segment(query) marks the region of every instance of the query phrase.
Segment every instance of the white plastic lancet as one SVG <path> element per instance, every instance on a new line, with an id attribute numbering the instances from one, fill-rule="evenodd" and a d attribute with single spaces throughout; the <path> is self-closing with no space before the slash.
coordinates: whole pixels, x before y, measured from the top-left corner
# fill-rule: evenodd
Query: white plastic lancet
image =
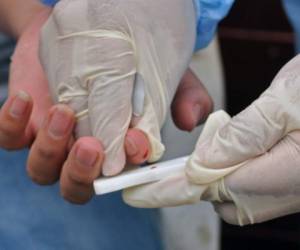
<path id="1" fill-rule="evenodd" d="M 114 177 L 104 177 L 100 178 L 94 182 L 94 190 L 97 195 L 102 195 L 108 193 L 122 190 L 126 188 L 158 181 L 167 177 L 171 174 L 174 174 L 185 171 L 184 170 L 188 158 L 187 156 L 172 160 L 150 165 L 145 167 L 137 168 L 130 170 L 126 171 L 119 175 Z"/>
<path id="2" fill-rule="evenodd" d="M 188 156 L 176 159 L 143 167 L 134 168 L 130 170 L 126 171 L 119 175 L 114 177 L 103 177 L 99 179 L 94 182 L 94 188 L 96 195 L 101 195 L 122 190 L 126 188 L 158 181 L 162 179 L 167 177 L 171 173 L 177 173 L 183 171 L 186 163 L 188 159 Z M 132 112 L 134 118 L 138 118 L 143 115 L 144 110 L 145 94 L 145 84 L 143 79 L 141 75 L 136 74 L 132 98 L 132 102 L 133 108 Z"/>

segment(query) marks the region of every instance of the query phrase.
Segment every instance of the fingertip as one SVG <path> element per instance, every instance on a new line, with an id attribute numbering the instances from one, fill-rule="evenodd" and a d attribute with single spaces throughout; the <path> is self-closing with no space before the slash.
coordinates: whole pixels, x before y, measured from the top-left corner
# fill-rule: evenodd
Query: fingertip
<path id="1" fill-rule="evenodd" d="M 57 112 L 61 112 L 62 113 L 66 116 L 71 117 L 75 120 L 75 112 L 68 106 L 64 104 L 58 104 L 53 106 L 52 106 L 49 111 L 48 113 L 49 115 L 50 116 Z"/>
<path id="2" fill-rule="evenodd" d="M 13 150 L 22 148 L 31 144 L 33 139 L 34 132 L 31 127 L 30 118 L 32 112 L 33 104 L 31 97 L 25 93 L 21 92 L 15 95 L 8 98 L 1 108 L 0 113 L 0 146 L 8 150 Z"/>
<path id="3" fill-rule="evenodd" d="M 222 203 L 214 202 L 213 205 L 215 212 L 227 223 L 232 225 L 241 226 L 245 225 L 250 224 L 250 221 L 245 218 L 243 218 L 243 221 L 240 221 L 238 217 L 239 212 L 238 214 L 237 207 L 232 202 L 228 202 Z"/>
<path id="4" fill-rule="evenodd" d="M 1 116 L 6 118 L 7 120 L 12 121 L 26 122 L 29 118 L 32 111 L 33 105 L 33 101 L 30 95 L 25 92 L 20 90 L 14 95 L 9 97 L 3 105 L 1 109 Z"/>
<path id="5" fill-rule="evenodd" d="M 102 173 L 103 175 L 108 177 L 117 175 L 118 174 L 123 170 L 125 166 L 126 160 L 125 152 L 123 151 L 118 154 L 114 155 L 111 158 L 107 153 L 103 163 Z"/>
<path id="6" fill-rule="evenodd" d="M 177 98 L 173 103 L 172 108 L 172 116 L 175 123 L 178 128 L 182 130 L 188 131 L 192 131 L 196 127 L 204 122 L 212 111 L 213 109 L 213 102 L 209 96 L 204 94 L 198 90 L 189 89 L 185 90 L 182 90 L 181 94 Z"/>
<path id="7" fill-rule="evenodd" d="M 91 185 L 74 185 L 70 179 L 67 179 L 63 182 L 61 182 L 60 191 L 60 193 L 63 199 L 73 204 L 78 205 L 83 205 L 87 203 L 93 198 L 94 194 L 93 186 Z"/>
<path id="8" fill-rule="evenodd" d="M 94 149 L 98 151 L 103 154 L 104 152 L 103 146 L 102 146 L 101 142 L 97 139 L 93 137 L 91 137 L 85 136 L 87 137 L 82 137 L 77 140 L 74 145 L 76 147 L 83 146 L 87 148 Z"/>
<path id="9" fill-rule="evenodd" d="M 186 131 L 192 131 L 195 127 L 204 122 L 213 109 L 213 101 L 204 86 L 198 78 L 188 69 L 182 80 L 175 96 L 171 107 L 172 115 L 174 122 L 179 129 Z"/>
<path id="10" fill-rule="evenodd" d="M 136 165 L 141 164 L 145 162 L 149 159 L 151 151 L 151 148 L 148 137 L 145 134 L 145 133 L 138 129 L 130 129 L 127 133 L 125 141 L 125 150 L 127 157 L 127 159 L 128 163 Z"/>
<path id="11" fill-rule="evenodd" d="M 82 137 L 77 140 L 73 146 L 70 154 L 67 160 L 64 165 L 61 176 L 60 180 L 60 184 L 61 194 L 64 199 L 72 203 L 77 204 L 84 204 L 88 202 L 94 195 L 93 186 L 93 182 L 100 176 L 101 172 L 102 165 L 104 158 L 104 153 L 103 148 L 101 144 L 96 138 L 90 137 Z"/>
<path id="12" fill-rule="evenodd" d="M 192 106 L 187 102 L 182 102 L 178 100 L 172 104 L 172 114 L 173 120 L 177 127 L 182 130 L 185 131 L 191 132 L 196 126 L 198 122 L 198 118 L 196 119 L 192 110 Z"/>
<path id="13" fill-rule="evenodd" d="M 75 160 L 79 161 L 80 165 L 85 166 L 89 165 L 92 167 L 95 165 L 99 165 L 101 166 L 104 160 L 104 150 L 102 144 L 96 138 L 90 137 L 80 137 L 75 143 L 72 148 L 74 149 L 72 151 L 75 156 Z"/>

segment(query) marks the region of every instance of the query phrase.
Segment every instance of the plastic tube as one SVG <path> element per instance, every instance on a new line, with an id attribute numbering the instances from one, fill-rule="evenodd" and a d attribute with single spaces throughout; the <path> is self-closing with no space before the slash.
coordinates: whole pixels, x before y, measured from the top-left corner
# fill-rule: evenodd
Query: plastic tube
<path id="1" fill-rule="evenodd" d="M 187 161 L 188 157 L 182 157 L 172 160 L 158 163 L 147 166 L 134 169 L 126 171 L 117 176 L 113 177 L 102 177 L 98 179 L 94 182 L 94 189 L 96 194 L 100 195 L 117 191 L 127 188 L 139 185 L 158 181 L 171 175 L 183 171 Z"/>

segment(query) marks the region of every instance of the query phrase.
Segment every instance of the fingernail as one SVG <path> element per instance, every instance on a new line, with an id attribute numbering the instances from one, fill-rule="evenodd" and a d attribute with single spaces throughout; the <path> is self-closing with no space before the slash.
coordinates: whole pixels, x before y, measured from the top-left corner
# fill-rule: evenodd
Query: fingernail
<path id="1" fill-rule="evenodd" d="M 201 105 L 197 104 L 195 104 L 193 108 L 194 125 L 195 126 L 197 126 L 201 120 L 202 118 L 202 110 Z"/>
<path id="2" fill-rule="evenodd" d="M 132 138 L 129 137 L 131 136 L 127 136 L 126 139 L 125 143 L 126 145 L 126 153 L 130 156 L 136 155 L 138 151 L 138 149 Z"/>
<path id="3" fill-rule="evenodd" d="M 99 156 L 99 152 L 92 149 L 88 148 L 84 146 L 79 146 L 79 147 L 76 152 L 76 158 L 79 163 L 84 166 L 91 167 L 93 167 L 95 164 Z"/>
<path id="4" fill-rule="evenodd" d="M 50 122 L 48 128 L 49 135 L 55 138 L 63 137 L 63 136 L 67 134 L 68 130 L 69 130 L 72 123 L 72 119 L 70 116 L 69 112 L 63 107 L 57 107 L 54 113 L 50 119 Z"/>
<path id="5" fill-rule="evenodd" d="M 16 96 L 10 108 L 10 113 L 13 117 L 18 118 L 22 117 L 26 111 L 26 110 L 28 107 L 30 99 L 30 96 L 26 93 L 22 91 L 19 91 Z"/>

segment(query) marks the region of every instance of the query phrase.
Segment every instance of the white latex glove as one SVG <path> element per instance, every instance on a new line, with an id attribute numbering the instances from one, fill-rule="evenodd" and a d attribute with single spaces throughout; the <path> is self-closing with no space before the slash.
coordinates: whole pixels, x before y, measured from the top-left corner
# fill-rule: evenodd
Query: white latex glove
<path id="1" fill-rule="evenodd" d="M 221 170 L 208 169 L 202 166 L 198 165 L 197 149 L 196 145 L 196 150 L 193 155 L 189 158 L 186 169 L 181 172 L 172 174 L 166 178 L 154 183 L 137 186 L 123 191 L 123 200 L 130 205 L 138 207 L 156 208 L 158 207 L 175 206 L 189 204 L 198 202 L 208 196 L 212 200 L 220 200 L 217 190 L 212 190 L 210 184 L 233 171 L 237 167 Z M 199 146 L 209 138 L 213 136 L 219 128 L 225 126 L 229 122 L 230 118 L 224 111 L 218 111 L 218 112 L 211 114 L 208 118 L 197 143 Z M 197 175 L 197 181 L 192 181 L 187 174 L 189 168 L 195 164 L 197 164 L 197 168 L 201 170 L 201 175 Z"/>
<path id="2" fill-rule="evenodd" d="M 41 37 L 40 57 L 49 81 L 52 96 L 56 102 L 65 103 L 73 108 L 77 112 L 78 122 L 75 136 L 93 135 L 100 139 L 105 149 L 105 161 L 103 165 L 103 175 L 113 175 L 119 173 L 125 165 L 124 138 L 129 126 L 139 128 L 148 136 L 151 146 L 150 162 L 158 160 L 162 155 L 164 151 L 160 136 L 160 129 L 164 122 L 166 114 L 180 80 L 186 70 L 192 55 L 194 46 L 196 29 L 196 14 L 194 9 L 193 0 L 155 0 L 151 1 L 129 0 L 61 0 L 55 7 L 51 16 L 45 25 Z M 137 109 L 132 110 L 132 96 L 140 106 L 133 104 Z M 132 119 L 133 112 L 139 115 L 138 119 Z"/>
<path id="3" fill-rule="evenodd" d="M 184 176 L 171 177 L 170 180 L 164 180 L 159 183 L 150 184 L 128 190 L 124 194 L 125 200 L 130 204 L 138 206 L 155 207 L 182 204 L 196 202 L 201 199 L 225 203 L 216 203 L 216 209 L 227 222 L 243 225 L 243 224 L 260 222 L 300 211 L 300 115 L 299 111 L 300 105 L 300 55 L 288 63 L 279 73 L 269 88 L 252 104 L 245 110 L 208 136 L 201 136 L 196 148 L 187 165 Z M 231 175 L 224 178 L 223 177 L 234 171 Z M 204 187 L 205 191 L 200 189 Z"/>

